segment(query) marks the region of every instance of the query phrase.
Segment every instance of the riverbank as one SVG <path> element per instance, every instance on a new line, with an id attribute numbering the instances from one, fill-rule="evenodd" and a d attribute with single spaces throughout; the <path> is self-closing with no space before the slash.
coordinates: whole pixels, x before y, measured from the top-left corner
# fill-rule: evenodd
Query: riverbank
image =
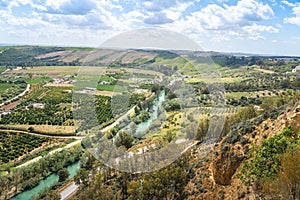
<path id="1" fill-rule="evenodd" d="M 69 144 L 64 147 L 56 149 L 48 153 L 48 155 L 51 155 L 58 152 L 62 151 L 62 150 L 70 148 L 81 143 L 81 140 L 78 140 Z M 38 161 L 44 157 L 40 156 L 38 157 L 37 157 L 22 164 L 14 168 L 18 168 L 28 166 L 28 165 Z"/>
<path id="2" fill-rule="evenodd" d="M 39 194 L 39 193 L 47 188 L 51 188 L 52 185 L 58 183 L 59 179 L 59 177 L 57 173 L 54 173 L 44 179 L 38 183 L 38 185 L 31 189 L 23 192 L 12 198 L 12 200 L 31 200 L 33 196 L 35 196 Z M 68 180 L 71 180 L 77 173 L 80 168 L 80 161 L 78 161 L 66 167 L 67 170 L 69 174 Z"/>

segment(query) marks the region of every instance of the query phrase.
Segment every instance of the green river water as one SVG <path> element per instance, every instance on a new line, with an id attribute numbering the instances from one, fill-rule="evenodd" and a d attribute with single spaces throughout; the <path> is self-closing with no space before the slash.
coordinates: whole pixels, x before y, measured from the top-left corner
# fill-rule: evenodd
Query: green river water
<path id="1" fill-rule="evenodd" d="M 59 178 L 57 174 L 52 174 L 45 179 L 39 182 L 39 184 L 35 187 L 29 190 L 27 190 L 19 194 L 11 199 L 12 200 L 28 200 L 32 199 L 33 196 L 38 194 L 39 192 L 57 182 L 58 182 Z M 69 179 L 75 176 L 80 167 L 80 163 L 79 161 L 74 163 L 73 164 L 68 166 L 67 169 L 70 175 L 69 174 Z"/>

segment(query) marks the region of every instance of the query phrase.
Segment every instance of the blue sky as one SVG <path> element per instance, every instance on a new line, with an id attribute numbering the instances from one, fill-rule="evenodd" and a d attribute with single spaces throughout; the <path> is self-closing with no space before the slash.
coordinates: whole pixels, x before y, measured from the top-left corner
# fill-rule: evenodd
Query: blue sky
<path id="1" fill-rule="evenodd" d="M 200 45 L 203 50 L 210 50 L 226 52 L 241 52 L 280 55 L 300 55 L 300 4 L 299 0 L 203 0 L 0 0 L 0 44 L 30 44 L 76 46 L 98 46 L 103 42 L 113 36 L 126 31 L 143 28 L 162 28 L 180 33 L 192 39 Z"/>

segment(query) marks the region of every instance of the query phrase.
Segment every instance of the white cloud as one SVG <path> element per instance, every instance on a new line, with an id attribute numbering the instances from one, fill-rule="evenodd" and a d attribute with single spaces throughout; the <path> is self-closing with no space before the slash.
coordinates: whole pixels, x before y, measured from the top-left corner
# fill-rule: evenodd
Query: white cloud
<path id="1" fill-rule="evenodd" d="M 264 39 L 263 34 L 266 33 L 279 33 L 279 27 L 260 25 L 260 23 L 274 17 L 274 13 L 272 9 L 268 4 L 264 4 L 254 0 L 241 0 L 235 5 L 229 6 L 225 4 L 222 6 L 214 4 L 211 4 L 191 14 L 184 19 L 180 19 L 169 25 L 162 26 L 173 30 L 186 34 L 200 37 L 204 35 L 207 37 L 213 38 L 212 41 L 227 41 L 230 39 L 249 39 L 253 40 Z"/>
<path id="2" fill-rule="evenodd" d="M 203 8 L 199 0 L 128 0 L 128 4 L 123 4 L 124 1 L 112 0 L 16 0 L 8 1 L 4 4 L 0 1 L 0 24 L 2 28 L 1 33 L 6 33 L 15 37 L 21 38 L 25 41 L 36 41 L 41 44 L 45 41 L 53 41 L 53 38 L 58 38 L 54 41 L 58 44 L 73 43 L 75 45 L 81 43 L 96 45 L 105 39 L 118 33 L 134 29 L 149 27 L 160 27 L 182 33 L 203 44 L 211 42 L 216 46 L 221 41 L 228 42 L 242 40 L 246 41 L 265 39 L 265 33 L 278 33 L 281 27 L 276 25 L 267 27 L 263 21 L 274 18 L 274 13 L 272 9 L 268 4 L 258 0 L 237 0 L 233 6 L 232 1 L 222 0 L 218 0 L 220 4 L 209 4 Z M 20 10 L 24 6 L 24 11 L 21 15 L 15 12 Z M 295 19 L 286 19 L 287 24 L 291 22 Z M 193 12 L 188 11 L 192 7 Z M 27 7 L 31 6 L 31 10 Z M 287 5 L 283 3 L 280 5 Z"/>
<path id="3" fill-rule="evenodd" d="M 288 23 L 300 26 L 300 3 L 299 3 L 292 8 L 292 12 L 294 16 L 293 17 L 285 18 L 284 17 L 284 22 L 287 23 Z"/>
<path id="4" fill-rule="evenodd" d="M 182 13 L 188 8 L 193 5 L 194 5 L 194 1 L 192 0 L 136 0 L 136 8 L 133 10 L 136 10 L 140 12 L 145 16 L 143 22 L 146 24 L 154 25 L 152 24 L 159 25 L 166 24 L 176 20 L 178 20 L 182 17 Z"/>
<path id="5" fill-rule="evenodd" d="M 143 22 L 147 24 L 153 24 L 151 25 L 161 24 L 172 23 L 173 21 L 173 20 L 167 17 L 165 13 L 153 13 L 153 14 L 144 20 Z"/>
<path id="6" fill-rule="evenodd" d="M 264 4 L 260 3 L 255 0 L 242 0 L 237 3 L 237 5 L 233 6 L 224 5 L 224 7 L 214 4 L 209 5 L 197 12 L 194 12 L 190 18 L 196 18 L 198 22 L 206 29 L 214 29 L 212 30 L 227 29 L 245 26 L 249 25 L 251 22 L 255 22 L 269 19 L 273 17 L 274 13 L 272 9 L 268 4 Z"/>
<path id="7" fill-rule="evenodd" d="M 263 32 L 272 33 L 278 33 L 279 31 L 279 29 L 275 28 L 272 26 L 266 26 L 254 24 L 250 26 L 247 26 L 243 27 L 244 34 L 249 36 L 249 40 L 250 39 L 254 40 L 265 39 L 262 35 Z"/>
<path id="8" fill-rule="evenodd" d="M 284 0 L 280 2 L 288 6 L 293 7 L 295 6 L 295 4 L 285 0 Z"/>

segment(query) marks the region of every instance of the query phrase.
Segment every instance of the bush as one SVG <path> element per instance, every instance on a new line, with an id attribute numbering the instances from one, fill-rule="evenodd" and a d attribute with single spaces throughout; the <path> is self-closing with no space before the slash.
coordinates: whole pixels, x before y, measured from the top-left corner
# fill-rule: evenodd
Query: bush
<path id="1" fill-rule="evenodd" d="M 227 136 L 226 141 L 228 143 L 233 144 L 237 142 L 238 140 L 239 142 L 240 136 L 241 138 L 240 134 L 239 134 L 236 132 L 232 132 Z"/>
<path id="2" fill-rule="evenodd" d="M 245 138 L 243 137 L 240 138 L 240 143 L 243 145 L 245 145 L 250 142 Z"/>
<path id="3" fill-rule="evenodd" d="M 67 180 L 68 176 L 69 178 L 69 173 L 67 169 L 66 168 L 62 168 L 62 169 L 58 171 L 59 181 L 59 182 L 63 182 L 63 181 Z"/>
<path id="4" fill-rule="evenodd" d="M 242 173 L 240 177 L 246 184 L 250 184 L 257 180 L 259 181 L 265 178 L 270 177 L 274 177 L 277 173 L 281 166 L 279 158 L 280 154 L 286 153 L 286 150 L 294 149 L 298 142 L 297 135 L 294 133 L 290 134 L 290 128 L 286 129 L 280 134 L 268 139 L 263 141 L 261 147 L 256 147 L 252 149 L 253 152 L 250 157 L 251 161 L 245 162 L 243 167 L 241 171 Z"/>
<path id="5" fill-rule="evenodd" d="M 262 181 L 262 191 L 267 194 L 273 195 L 273 197 L 275 193 L 279 197 L 283 197 L 283 199 L 299 199 L 300 197 L 300 170 L 299 166 L 300 160 L 300 148 L 298 145 L 298 148 L 294 150 L 288 152 L 280 156 L 280 160 L 281 168 L 277 175 L 277 177 L 272 179 L 268 178 Z"/>
<path id="6" fill-rule="evenodd" d="M 127 149 L 131 147 L 133 143 L 133 139 L 134 140 L 132 136 L 126 131 L 120 131 L 118 136 L 115 141 L 115 145 L 118 147 L 123 146 L 127 148 Z"/>

